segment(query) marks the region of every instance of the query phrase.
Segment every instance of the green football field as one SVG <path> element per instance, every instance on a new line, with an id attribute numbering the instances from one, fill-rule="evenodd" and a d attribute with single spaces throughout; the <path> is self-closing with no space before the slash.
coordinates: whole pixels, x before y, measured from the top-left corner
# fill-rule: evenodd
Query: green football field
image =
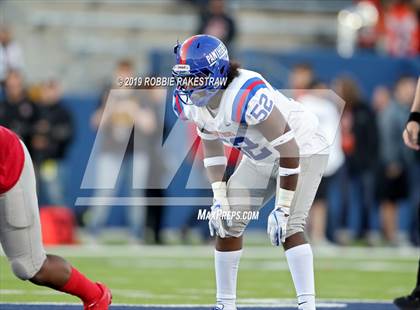
<path id="1" fill-rule="evenodd" d="M 112 289 L 115 303 L 136 304 L 210 304 L 214 301 L 215 289 L 213 267 L 213 250 L 211 246 L 96 246 L 94 247 L 71 247 L 49 248 L 48 252 L 65 256 L 80 270 L 93 279 L 104 282 Z M 411 291 L 414 285 L 418 261 L 418 249 L 325 248 L 314 250 L 316 274 L 317 294 L 319 299 L 372 300 L 388 300 Z M 294 299 L 294 292 L 283 251 L 269 246 L 246 247 L 241 262 L 239 275 L 238 302 L 244 304 L 269 303 L 281 299 Z M 75 298 L 17 280 L 11 272 L 5 257 L 0 256 L 0 302 L 77 302 Z"/>

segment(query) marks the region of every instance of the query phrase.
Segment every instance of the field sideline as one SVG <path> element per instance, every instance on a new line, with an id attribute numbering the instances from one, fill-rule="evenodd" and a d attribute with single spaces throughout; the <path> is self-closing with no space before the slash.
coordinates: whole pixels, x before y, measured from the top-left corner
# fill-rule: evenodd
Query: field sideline
<path id="1" fill-rule="evenodd" d="M 122 305 L 112 309 L 123 309 L 128 305 L 168 305 L 161 309 L 166 309 L 171 305 L 209 305 L 213 303 L 215 292 L 213 268 L 213 250 L 211 246 L 76 246 L 68 247 L 49 248 L 48 252 L 65 256 L 78 268 L 92 278 L 107 283 L 113 291 L 114 303 Z M 367 309 L 394 309 L 392 305 L 380 302 L 390 302 L 394 297 L 408 293 L 413 288 L 418 260 L 418 249 L 406 248 L 401 249 L 387 248 L 314 248 L 317 289 L 317 295 L 321 303 L 320 309 L 364 309 L 361 303 L 355 308 L 351 301 L 375 301 L 371 304 L 366 304 Z M 253 246 L 245 248 L 240 268 L 238 294 L 238 302 L 253 309 L 258 305 L 270 307 L 276 306 L 282 309 L 293 309 L 294 299 L 294 291 L 284 254 L 281 250 L 271 247 Z M 76 303 L 77 299 L 54 291 L 17 280 L 11 272 L 5 257 L 0 256 L 0 309 L 58 309 L 77 309 L 70 305 L 26 306 L 6 305 L 6 303 Z M 129 309 L 145 309 L 138 306 Z M 192 309 L 202 309 L 198 307 Z"/>

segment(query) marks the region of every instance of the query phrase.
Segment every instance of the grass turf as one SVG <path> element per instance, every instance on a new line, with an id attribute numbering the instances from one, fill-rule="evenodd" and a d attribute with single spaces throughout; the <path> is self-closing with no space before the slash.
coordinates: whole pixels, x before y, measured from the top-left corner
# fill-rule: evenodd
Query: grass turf
<path id="1" fill-rule="evenodd" d="M 91 278 L 105 283 L 112 289 L 115 303 L 140 304 L 211 304 L 214 300 L 215 290 L 212 251 L 211 247 L 129 247 L 109 246 L 98 248 L 67 248 L 49 249 L 49 252 L 65 255 L 72 264 Z M 369 249 L 353 251 L 339 249 L 324 253 L 315 253 L 317 296 L 324 299 L 366 299 L 391 300 L 397 296 L 407 294 L 414 285 L 417 262 L 415 250 L 404 256 L 395 250 L 379 252 Z M 239 302 L 248 303 L 281 298 L 293 299 L 295 294 L 284 256 L 281 251 L 266 247 L 253 247 L 245 250 L 241 262 L 239 275 L 238 296 Z M 76 298 L 17 280 L 11 272 L 5 257 L 0 257 L 0 302 L 78 302 Z"/>

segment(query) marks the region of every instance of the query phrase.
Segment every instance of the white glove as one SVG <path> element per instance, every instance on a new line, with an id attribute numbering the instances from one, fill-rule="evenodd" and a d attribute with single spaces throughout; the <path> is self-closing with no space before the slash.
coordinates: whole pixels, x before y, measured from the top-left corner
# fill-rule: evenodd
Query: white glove
<path id="1" fill-rule="evenodd" d="M 286 229 L 290 212 L 290 208 L 286 207 L 282 207 L 276 206 L 270 214 L 268 218 L 267 233 L 273 246 L 280 246 L 280 244 L 285 242 L 286 236 Z"/>
<path id="2" fill-rule="evenodd" d="M 222 238 L 225 238 L 226 234 L 225 230 L 223 226 L 223 220 L 227 220 L 226 221 L 227 226 L 232 226 L 232 219 L 226 218 L 226 216 L 229 216 L 230 206 L 227 197 L 227 191 L 226 182 L 213 182 L 212 185 L 214 196 L 214 200 L 213 204 L 211 208 L 211 212 L 209 221 L 209 225 L 210 235 L 213 237 L 215 234 Z"/>

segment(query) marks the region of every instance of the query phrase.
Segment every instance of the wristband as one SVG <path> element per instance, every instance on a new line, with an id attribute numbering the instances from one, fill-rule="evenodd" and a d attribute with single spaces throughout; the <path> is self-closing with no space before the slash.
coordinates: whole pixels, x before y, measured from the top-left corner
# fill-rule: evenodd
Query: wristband
<path id="1" fill-rule="evenodd" d="M 407 121 L 407 123 L 413 121 L 418 123 L 419 125 L 420 123 L 420 112 L 411 112 Z"/>
<path id="2" fill-rule="evenodd" d="M 277 195 L 276 204 L 275 208 L 282 207 L 290 207 L 292 203 L 295 192 L 295 191 L 288 190 L 281 188 L 279 188 Z"/>
<path id="3" fill-rule="evenodd" d="M 279 166 L 278 170 L 278 174 L 281 176 L 288 176 L 298 174 L 300 173 L 300 166 L 299 166 L 295 168 L 287 168 L 281 167 Z"/>
<path id="4" fill-rule="evenodd" d="M 216 156 L 214 157 L 210 157 L 204 158 L 203 162 L 205 167 L 216 166 L 220 165 L 225 166 L 227 165 L 227 158 L 224 156 Z"/>
<path id="5" fill-rule="evenodd" d="M 216 182 L 214 182 L 211 184 L 213 192 L 214 197 L 215 199 L 222 198 L 226 198 L 227 187 L 226 182 L 220 181 Z"/>

